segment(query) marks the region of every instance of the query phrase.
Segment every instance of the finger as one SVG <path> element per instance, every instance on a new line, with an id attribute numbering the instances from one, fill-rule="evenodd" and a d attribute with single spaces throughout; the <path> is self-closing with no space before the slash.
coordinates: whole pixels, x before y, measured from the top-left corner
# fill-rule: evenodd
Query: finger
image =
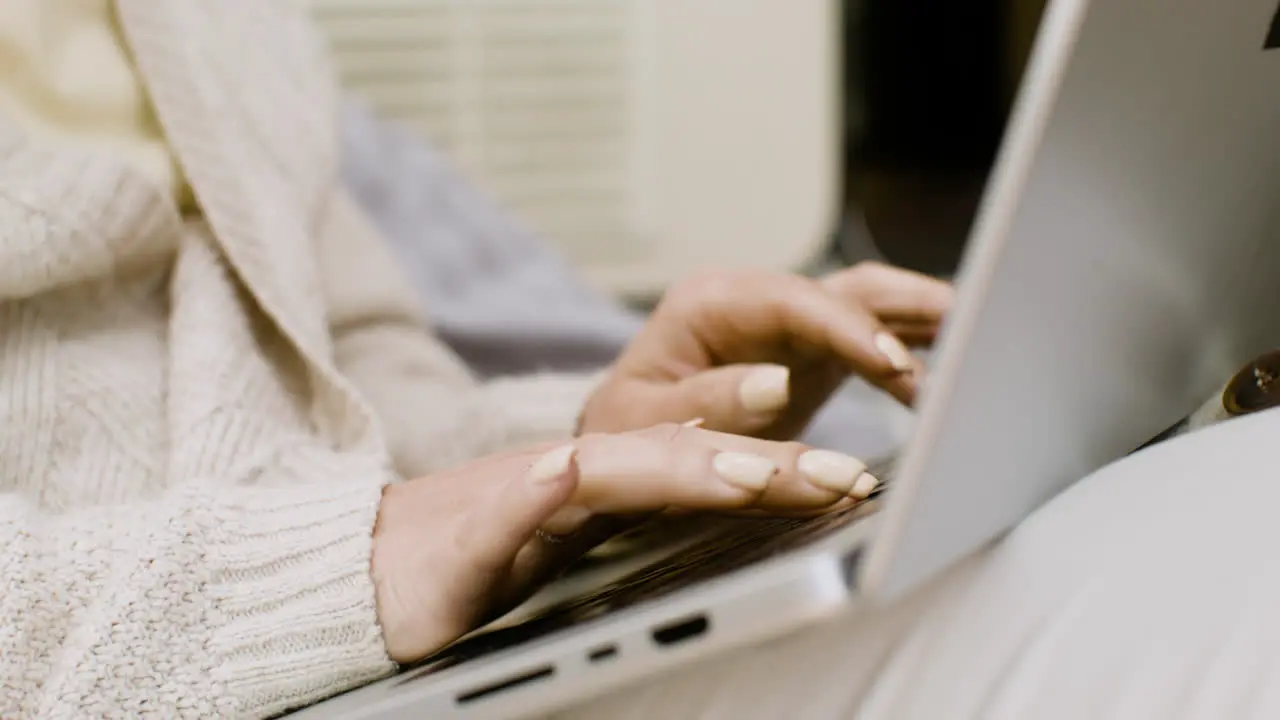
<path id="1" fill-rule="evenodd" d="M 905 404 L 913 403 L 917 384 L 910 376 L 920 368 L 904 344 L 861 304 L 848 302 L 810 279 L 792 275 L 777 275 L 757 291 L 758 299 L 777 316 L 769 320 L 781 327 L 794 343 L 829 355 L 845 364 L 848 369 L 885 390 Z"/>
<path id="2" fill-rule="evenodd" d="M 519 550 L 511 567 L 503 594 L 510 598 L 519 599 L 527 597 L 529 590 L 553 579 L 591 550 L 613 537 L 643 523 L 645 516 L 592 516 L 574 531 L 561 534 L 546 531 L 539 533 Z"/>
<path id="3" fill-rule="evenodd" d="M 798 442 L 776 442 L 709 430 L 692 429 L 681 431 L 686 439 L 707 445 L 719 451 L 760 454 L 779 466 L 779 473 L 755 502 L 756 507 L 777 511 L 794 507 L 802 512 L 813 509 L 833 509 L 827 505 L 848 498 L 860 501 L 872 494 L 880 484 L 861 459 L 837 452 L 815 448 Z"/>
<path id="4" fill-rule="evenodd" d="M 728 278 L 711 279 L 709 288 L 690 284 L 667 295 L 654 314 L 654 319 L 626 355 L 642 375 L 656 375 L 671 383 L 694 373 L 686 371 L 726 363 L 767 362 L 781 355 L 812 361 L 835 361 L 909 405 L 914 401 L 916 382 L 904 375 L 918 369 L 909 352 L 871 311 L 858 302 L 851 302 L 813 279 L 791 274 L 750 273 Z M 669 315 L 677 316 L 675 323 L 690 332 L 674 334 L 674 338 L 661 337 L 667 324 L 659 320 Z M 691 405 L 684 412 L 668 416 L 693 417 L 697 410 Z M 647 344 L 662 350 L 632 355 Z M 645 332 L 655 335 L 646 342 Z"/>
<path id="5" fill-rule="evenodd" d="M 576 448 L 570 443 L 548 451 L 530 462 L 512 456 L 503 462 L 490 464 L 492 471 L 499 472 L 514 465 L 520 468 L 512 481 L 500 485 L 488 500 L 475 506 L 461 533 L 458 546 L 470 554 L 475 566 L 489 570 L 509 567 L 519 551 L 537 531 L 542 524 L 564 505 L 578 487 L 580 474 Z"/>
<path id="6" fill-rule="evenodd" d="M 768 363 L 728 365 L 701 371 L 684 378 L 655 396 L 653 400 L 660 417 L 697 417 L 706 427 L 725 432 L 755 436 L 794 437 L 846 378 L 847 374 L 841 366 L 828 362 L 803 370 L 805 382 L 793 390 L 791 379 L 793 371 L 787 366 Z"/>
<path id="7" fill-rule="evenodd" d="M 679 440 L 680 427 L 664 426 L 645 432 L 585 436 L 578 441 L 581 481 L 570 503 L 596 514 L 605 513 L 627 515 L 660 511 L 671 505 L 704 510 L 749 506 L 764 490 L 778 470 L 769 459 L 737 453 L 719 458 L 716 450 L 704 444 L 693 444 Z"/>
<path id="8" fill-rule="evenodd" d="M 823 286 L 848 300 L 863 304 L 883 320 L 938 321 L 950 310 L 954 299 L 954 290 L 951 283 L 920 273 L 880 263 L 858 263 L 851 268 L 830 274 L 821 280 Z"/>
<path id="9" fill-rule="evenodd" d="M 676 404 L 678 408 L 659 408 L 670 417 L 692 416 L 702 420 L 700 424 L 728 432 L 752 434 L 770 425 L 788 406 L 791 400 L 790 369 L 784 365 L 766 364 L 730 365 L 701 371 L 683 379 L 662 393 L 658 402 Z"/>
<path id="10" fill-rule="evenodd" d="M 940 327 L 939 323 L 931 321 L 915 321 L 887 320 L 882 318 L 885 327 L 908 347 L 930 347 L 936 342 Z"/>
<path id="11" fill-rule="evenodd" d="M 914 404 L 920 382 L 924 375 L 925 369 L 924 363 L 909 350 L 904 342 L 890 331 L 879 332 L 872 341 L 880 351 L 890 358 L 897 374 L 886 378 L 866 377 L 867 380 L 885 390 L 905 405 L 910 406 Z"/>
<path id="12" fill-rule="evenodd" d="M 847 456 L 814 450 L 801 444 L 764 441 L 689 427 L 668 425 L 634 433 L 589 436 L 579 439 L 580 483 L 570 503 L 594 513 L 628 514 L 659 511 L 669 506 L 702 511 L 721 511 L 755 507 L 779 510 L 798 510 L 828 507 L 855 492 L 868 492 L 864 463 Z"/>

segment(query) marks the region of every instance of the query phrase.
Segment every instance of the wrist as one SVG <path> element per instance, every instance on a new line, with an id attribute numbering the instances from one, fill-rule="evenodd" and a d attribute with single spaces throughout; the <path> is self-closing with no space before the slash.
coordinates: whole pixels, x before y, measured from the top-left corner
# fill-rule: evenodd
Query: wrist
<path id="1" fill-rule="evenodd" d="M 394 601 L 396 594 L 391 591 L 393 578 L 392 568 L 396 567 L 395 559 L 400 555 L 400 518 L 404 486 L 400 484 L 389 484 L 383 488 L 373 532 L 370 562 L 370 574 L 375 596 L 375 610 L 387 652 L 391 659 L 397 663 L 403 662 L 406 655 L 398 645 L 397 638 L 404 637 L 406 616 Z"/>

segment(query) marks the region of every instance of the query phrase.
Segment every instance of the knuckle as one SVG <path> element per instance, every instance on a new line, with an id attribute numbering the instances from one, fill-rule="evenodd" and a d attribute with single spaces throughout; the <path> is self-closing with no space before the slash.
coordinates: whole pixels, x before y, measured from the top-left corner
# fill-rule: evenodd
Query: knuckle
<path id="1" fill-rule="evenodd" d="M 726 383 L 718 381 L 720 377 L 707 376 L 706 378 L 700 378 L 701 382 L 690 383 L 684 388 L 686 405 L 701 415 L 714 417 L 720 414 L 720 408 L 724 407 L 727 401 L 732 401 L 737 388 L 725 388 Z"/>
<path id="2" fill-rule="evenodd" d="M 673 452 L 670 460 L 672 476 L 687 488 L 706 487 L 705 483 L 716 476 L 712 459 L 715 454 L 715 450 L 707 446 L 698 445 L 684 447 L 677 451 Z"/>
<path id="3" fill-rule="evenodd" d="M 716 269 L 705 269 L 694 272 L 675 284 L 664 298 L 679 307 L 717 305 L 730 301 L 742 292 L 743 287 L 751 287 L 746 281 L 748 274 L 743 271 Z"/>
<path id="4" fill-rule="evenodd" d="M 664 296 L 669 300 L 683 301 L 700 296 L 706 287 L 714 282 L 714 273 L 709 271 L 699 271 L 682 278 L 670 287 Z"/>
<path id="5" fill-rule="evenodd" d="M 776 452 L 780 457 L 784 458 L 789 462 L 794 462 L 802 455 L 810 450 L 810 446 L 798 441 L 784 441 L 775 443 Z"/>
<path id="6" fill-rule="evenodd" d="M 887 277 L 891 270 L 889 266 L 877 261 L 869 260 L 859 262 L 853 266 L 845 273 L 847 281 L 854 284 L 869 283 L 882 280 Z"/>
<path id="7" fill-rule="evenodd" d="M 600 431 L 591 431 L 580 435 L 573 440 L 573 445 L 580 451 L 585 448 L 600 444 L 600 443 L 615 433 Z"/>
<path id="8" fill-rule="evenodd" d="M 674 442 L 685 431 L 692 429 L 676 422 L 664 422 L 633 432 L 637 436 L 666 443 Z"/>

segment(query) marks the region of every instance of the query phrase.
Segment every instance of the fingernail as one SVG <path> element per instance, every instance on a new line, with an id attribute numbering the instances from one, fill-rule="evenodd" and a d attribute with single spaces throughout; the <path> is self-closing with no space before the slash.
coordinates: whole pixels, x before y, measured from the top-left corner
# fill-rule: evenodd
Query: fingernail
<path id="1" fill-rule="evenodd" d="M 569 535 L 580 529 L 591 516 L 592 512 L 587 508 L 579 506 L 566 506 L 557 510 L 542 526 L 544 531 L 556 535 Z"/>
<path id="2" fill-rule="evenodd" d="M 747 375 L 739 387 L 739 395 L 742 406 L 749 412 L 767 412 L 776 411 L 787 405 L 789 398 L 789 379 L 790 371 L 788 367 L 779 365 L 762 365 Z"/>
<path id="3" fill-rule="evenodd" d="M 705 418 L 695 418 L 681 424 L 684 427 L 698 428 L 703 426 L 705 422 Z"/>
<path id="4" fill-rule="evenodd" d="M 734 452 L 720 452 L 713 460 L 713 466 L 717 474 L 728 483 L 743 489 L 757 492 L 765 489 L 774 475 L 778 472 L 778 466 L 767 458 L 753 454 Z"/>
<path id="5" fill-rule="evenodd" d="M 900 372 L 909 371 L 913 366 L 912 357 L 909 351 L 897 337 L 887 332 L 880 332 L 875 335 L 874 342 L 878 350 L 887 358 L 894 369 Z"/>
<path id="6" fill-rule="evenodd" d="M 868 473 L 864 472 L 858 476 L 858 477 L 849 493 L 852 496 L 861 499 L 868 497 L 874 491 L 879 487 L 880 483 L 879 479 Z"/>
<path id="7" fill-rule="evenodd" d="M 529 471 L 531 480 L 536 483 L 546 483 L 554 481 L 565 475 L 569 471 L 576 448 L 571 444 L 559 447 L 546 453 L 534 462 Z"/>
<path id="8" fill-rule="evenodd" d="M 842 453 L 826 450 L 812 450 L 801 454 L 797 461 L 797 470 L 811 482 L 823 488 L 841 494 L 846 494 L 850 492 L 859 476 L 867 469 L 865 463 L 857 458 Z"/>

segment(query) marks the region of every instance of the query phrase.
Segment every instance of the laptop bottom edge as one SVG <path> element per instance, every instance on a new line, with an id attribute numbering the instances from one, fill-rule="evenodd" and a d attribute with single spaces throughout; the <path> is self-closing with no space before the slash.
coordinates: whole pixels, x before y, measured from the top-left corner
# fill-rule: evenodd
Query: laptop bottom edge
<path id="1" fill-rule="evenodd" d="M 419 668 L 300 711 L 296 716 L 386 720 L 428 717 L 437 720 L 464 718 L 469 720 L 535 718 L 599 696 L 627 684 L 735 648 L 772 639 L 836 615 L 852 606 L 858 595 L 854 586 L 859 550 L 824 549 L 764 564 L 739 574 L 698 586 L 694 592 L 683 592 L 569 629 L 446 669 Z"/>

